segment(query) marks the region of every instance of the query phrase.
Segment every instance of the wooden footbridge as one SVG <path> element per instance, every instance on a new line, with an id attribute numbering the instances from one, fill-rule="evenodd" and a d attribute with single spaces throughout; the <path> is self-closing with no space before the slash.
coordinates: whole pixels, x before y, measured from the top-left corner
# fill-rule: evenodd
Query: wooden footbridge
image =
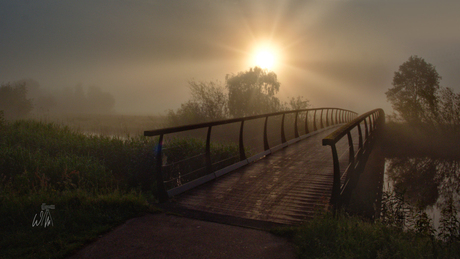
<path id="1" fill-rule="evenodd" d="M 378 132 L 384 124 L 384 112 L 380 109 L 373 110 L 359 116 L 351 111 L 335 108 L 317 108 L 280 112 L 255 116 L 149 131 L 145 131 L 144 136 L 159 136 L 159 144 L 156 149 L 156 165 L 155 172 L 160 201 L 170 210 L 187 213 L 195 216 L 227 221 L 237 224 L 256 226 L 267 224 L 297 224 L 310 218 L 319 210 L 323 210 L 327 207 L 338 208 L 347 202 L 356 180 L 363 168 Z M 169 146 L 165 136 L 177 137 L 184 133 L 188 136 L 199 136 L 200 132 L 207 137 L 203 139 L 203 150 L 195 154 L 184 154 L 188 157 L 178 161 L 169 161 L 168 154 L 181 149 L 180 145 L 175 147 Z M 213 142 L 231 141 L 238 144 L 231 157 L 220 158 L 213 150 Z"/>

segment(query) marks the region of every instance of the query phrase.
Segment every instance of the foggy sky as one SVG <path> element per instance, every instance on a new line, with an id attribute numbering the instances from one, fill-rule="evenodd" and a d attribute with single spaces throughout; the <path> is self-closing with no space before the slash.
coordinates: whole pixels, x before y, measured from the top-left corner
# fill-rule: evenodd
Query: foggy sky
<path id="1" fill-rule="evenodd" d="M 435 66 L 442 79 L 441 84 L 460 92 L 460 34 L 459 1 L 393 0 L 325 0 L 308 1 L 250 0 L 246 1 L 228 0 L 213 1 L 159 0 L 14 0 L 0 0 L 0 82 L 16 81 L 25 78 L 34 78 L 45 89 L 56 89 L 78 85 L 96 86 L 113 94 L 116 101 L 115 110 L 120 113 L 157 114 L 178 107 L 189 98 L 187 80 L 219 80 L 224 82 L 225 75 L 247 70 L 255 64 L 248 63 L 255 45 L 267 41 L 279 47 L 281 60 L 274 70 L 281 84 L 279 96 L 282 100 L 299 95 L 309 99 L 315 107 L 329 106 L 351 109 L 361 113 L 380 106 L 390 113 L 390 107 L 384 94 L 391 85 L 394 71 L 412 55 L 418 55 Z"/>

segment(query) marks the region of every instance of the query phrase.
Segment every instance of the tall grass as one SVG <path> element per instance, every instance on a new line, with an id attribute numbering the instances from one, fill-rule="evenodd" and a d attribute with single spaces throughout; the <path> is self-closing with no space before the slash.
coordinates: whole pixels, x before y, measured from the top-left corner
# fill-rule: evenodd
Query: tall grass
<path id="1" fill-rule="evenodd" d="M 63 190 L 70 187 L 95 190 L 119 186 L 125 188 L 137 187 L 136 184 L 154 180 L 151 176 L 154 162 L 152 152 L 156 140 L 142 137 L 136 137 L 125 139 L 100 136 L 89 136 L 76 132 L 65 126 L 61 126 L 51 123 L 44 123 L 30 120 L 26 121 L 22 120 L 13 122 L 4 127 L 0 141 L 0 167 L 4 169 L 1 174 L 5 181 L 12 183 L 13 191 L 24 192 L 50 188 L 58 190 Z M 150 186 L 141 186 L 145 190 Z"/>
<path id="2" fill-rule="evenodd" d="M 319 216 L 299 227 L 293 227 L 275 230 L 274 233 L 288 237 L 293 241 L 297 248 L 297 253 L 299 258 L 418 258 L 460 258 L 458 244 L 452 243 L 447 243 L 440 240 L 434 239 L 430 236 L 413 230 L 407 230 L 403 231 L 397 227 L 387 225 L 379 221 L 371 222 L 365 221 L 357 217 L 353 217 L 341 214 L 337 217 L 333 217 L 332 214 L 324 214 Z"/>
<path id="3" fill-rule="evenodd" d="M 154 152 L 158 143 L 158 138 L 147 138 L 142 136 L 128 137 L 113 137 L 83 134 L 65 126 L 31 120 L 20 120 L 6 123 L 0 115 L 0 226 L 0 258 L 62 258 L 104 232 L 132 217 L 144 212 L 156 210 L 148 203 L 156 200 L 155 165 Z M 170 162 L 178 161 L 191 156 L 198 150 L 204 150 L 205 145 L 203 141 L 191 138 L 186 138 L 170 140 L 168 146 L 175 147 L 164 151 Z M 56 207 L 49 211 L 54 225 L 45 228 L 43 224 L 33 227 L 33 219 L 40 216 L 42 202 Z M 211 151 L 213 159 L 222 159 L 236 152 L 236 145 L 212 144 Z"/>
<path id="4" fill-rule="evenodd" d="M 149 140 L 142 137 L 124 139 L 99 136 L 86 136 L 65 126 L 28 120 L 20 120 L 8 123 L 3 122 L 0 128 L 0 220 L 1 229 L 0 258 L 60 258 L 112 227 L 144 211 L 152 211 L 146 200 L 154 197 L 152 170 L 154 163 L 152 151 L 156 144 L 154 139 Z M 49 211 L 54 225 L 45 228 L 43 224 L 33 227 L 33 220 L 40 215 L 42 203 L 54 205 L 56 209 Z"/>

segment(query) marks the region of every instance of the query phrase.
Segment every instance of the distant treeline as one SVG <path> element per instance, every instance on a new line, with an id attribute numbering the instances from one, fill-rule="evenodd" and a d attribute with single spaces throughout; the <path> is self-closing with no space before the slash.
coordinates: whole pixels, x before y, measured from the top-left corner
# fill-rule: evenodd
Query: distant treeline
<path id="1" fill-rule="evenodd" d="M 102 91 L 98 86 L 92 86 L 85 88 L 80 84 L 73 87 L 65 87 L 59 90 L 52 91 L 42 88 L 38 81 L 29 78 L 14 82 L 2 83 L 0 87 L 0 110 L 3 110 L 5 118 L 10 119 L 23 118 L 32 112 L 39 113 L 85 113 L 104 114 L 113 113 L 113 109 L 115 104 L 115 99 L 111 93 Z"/>

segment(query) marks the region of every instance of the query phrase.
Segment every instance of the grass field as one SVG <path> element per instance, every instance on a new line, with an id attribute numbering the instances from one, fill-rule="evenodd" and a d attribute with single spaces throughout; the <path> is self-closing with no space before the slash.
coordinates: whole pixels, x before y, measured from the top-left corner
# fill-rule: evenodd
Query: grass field
<path id="1" fill-rule="evenodd" d="M 357 217 L 352 217 L 345 214 L 339 214 L 336 218 L 329 213 L 319 215 L 311 221 L 306 223 L 301 226 L 295 227 L 277 229 L 272 231 L 275 234 L 289 238 L 297 248 L 298 258 L 380 258 L 384 259 L 391 258 L 411 258 L 415 259 L 424 258 L 460 258 L 460 246 L 458 242 L 443 242 L 426 233 L 419 232 L 415 229 L 404 230 L 381 221 L 369 222 Z"/>
<path id="2" fill-rule="evenodd" d="M 82 133 L 62 124 L 32 120 L 19 120 L 0 123 L 0 226 L 0 237 L 0 258 L 62 258 L 103 233 L 120 224 L 128 219 L 146 212 L 157 211 L 150 205 L 156 201 L 156 184 L 154 178 L 154 151 L 159 139 L 125 135 L 118 137 Z M 168 144 L 174 148 L 164 151 L 170 161 L 180 160 L 192 155 L 196 149 L 204 149 L 205 142 L 191 138 L 170 140 Z M 212 145 L 212 153 L 216 157 L 226 157 L 231 152 L 236 148 L 223 145 Z M 42 210 L 42 203 L 54 205 L 54 209 Z"/>

